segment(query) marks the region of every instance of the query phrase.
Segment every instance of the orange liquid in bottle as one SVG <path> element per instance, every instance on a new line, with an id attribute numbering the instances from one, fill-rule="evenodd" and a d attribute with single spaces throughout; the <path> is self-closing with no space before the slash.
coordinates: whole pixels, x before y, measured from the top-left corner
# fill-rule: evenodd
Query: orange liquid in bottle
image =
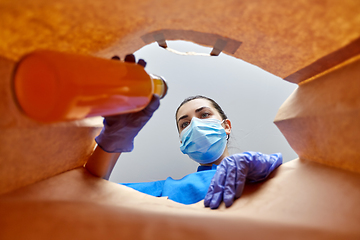
<path id="1" fill-rule="evenodd" d="M 143 67 L 137 64 L 105 59 L 89 56 L 78 55 L 45 50 L 40 51 L 36 51 L 25 56 L 20 60 L 17 66 L 14 77 L 14 86 L 15 94 L 18 103 L 24 112 L 30 117 L 38 121 L 45 122 L 54 122 L 71 120 L 94 116 L 105 116 L 140 111 L 149 103 L 154 93 L 161 97 L 165 96 L 167 89 L 166 83 L 159 77 L 150 76 L 146 72 Z"/>

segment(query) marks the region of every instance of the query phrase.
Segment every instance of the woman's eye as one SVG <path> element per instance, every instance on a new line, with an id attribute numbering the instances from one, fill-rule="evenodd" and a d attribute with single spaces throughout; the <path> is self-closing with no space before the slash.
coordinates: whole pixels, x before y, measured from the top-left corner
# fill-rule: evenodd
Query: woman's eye
<path id="1" fill-rule="evenodd" d="M 181 129 L 182 129 L 186 128 L 189 124 L 189 122 L 185 122 L 181 124 Z"/>
<path id="2" fill-rule="evenodd" d="M 210 114 L 208 113 L 202 113 L 201 116 L 202 118 L 206 118 L 210 116 Z"/>

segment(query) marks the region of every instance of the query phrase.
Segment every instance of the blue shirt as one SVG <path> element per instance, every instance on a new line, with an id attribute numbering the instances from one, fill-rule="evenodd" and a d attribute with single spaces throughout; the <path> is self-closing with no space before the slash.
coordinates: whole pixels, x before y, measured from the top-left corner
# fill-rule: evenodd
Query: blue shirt
<path id="1" fill-rule="evenodd" d="M 165 196 L 174 201 L 184 204 L 192 204 L 200 201 L 204 199 L 210 185 L 212 179 L 216 171 L 217 165 L 213 164 L 212 166 L 199 166 L 197 172 L 187 175 L 179 180 L 175 180 L 169 177 L 165 180 L 155 181 L 151 182 L 131 183 L 121 183 L 124 185 L 146 194 L 158 197 L 163 197 Z"/>

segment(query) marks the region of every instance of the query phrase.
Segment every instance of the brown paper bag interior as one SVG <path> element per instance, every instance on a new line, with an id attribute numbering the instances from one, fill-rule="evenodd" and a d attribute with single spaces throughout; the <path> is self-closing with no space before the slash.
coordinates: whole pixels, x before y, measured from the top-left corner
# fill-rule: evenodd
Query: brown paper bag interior
<path id="1" fill-rule="evenodd" d="M 266 1 L 204 1 L 121 1 L 80 1 L 61 0 L 53 1 L 35 0 L 18 2 L 1 0 L 0 5 L 0 97 L 0 126 L 1 130 L 0 161 L 0 239 L 197 239 L 241 238 L 250 239 L 360 239 L 360 212 L 358 206 L 360 199 L 360 99 L 360 2 L 355 0 L 331 1 Z M 124 55 L 156 40 L 163 47 L 167 40 L 185 40 L 212 47 L 214 53 L 224 52 L 253 64 L 299 86 L 278 111 L 275 122 L 300 158 L 282 165 L 266 182 L 246 186 L 244 194 L 231 208 L 213 211 L 203 207 L 202 202 L 192 205 L 182 205 L 163 198 L 155 198 L 92 176 L 82 167 L 95 147 L 94 137 L 101 131 L 99 126 L 82 121 L 44 125 L 27 118 L 18 108 L 12 92 L 11 77 L 16 63 L 24 54 L 37 49 L 50 49 L 109 58 L 113 55 Z"/>

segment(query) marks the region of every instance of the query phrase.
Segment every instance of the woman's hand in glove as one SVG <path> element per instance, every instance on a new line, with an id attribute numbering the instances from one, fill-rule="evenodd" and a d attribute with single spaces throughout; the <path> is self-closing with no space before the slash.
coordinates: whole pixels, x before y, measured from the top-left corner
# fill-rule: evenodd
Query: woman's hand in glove
<path id="1" fill-rule="evenodd" d="M 266 179 L 272 171 L 282 164 L 282 157 L 281 153 L 268 155 L 257 152 L 246 152 L 239 154 L 235 154 L 231 156 L 225 157 L 217 168 L 217 170 L 212 180 L 206 196 L 205 195 L 204 203 L 205 207 L 209 207 L 212 209 L 217 209 L 223 200 L 227 208 L 233 204 L 234 200 L 240 197 L 244 189 L 245 181 L 252 182 L 257 182 Z"/>
<path id="2" fill-rule="evenodd" d="M 109 153 L 131 152 L 133 149 L 133 142 L 135 137 L 148 121 L 152 117 L 153 113 L 157 110 L 160 104 L 159 98 L 157 95 L 153 95 L 153 96 L 147 107 L 142 110 L 138 112 L 105 117 L 103 122 L 104 126 L 99 136 L 98 135 L 95 139 L 98 145 L 105 151 Z M 133 62 L 135 65 L 135 56 L 132 54 L 130 54 L 125 57 L 125 62 Z M 136 63 L 144 67 L 146 66 L 146 62 L 141 59 Z M 112 57 L 113 60 L 120 60 L 120 58 L 116 56 Z"/>

